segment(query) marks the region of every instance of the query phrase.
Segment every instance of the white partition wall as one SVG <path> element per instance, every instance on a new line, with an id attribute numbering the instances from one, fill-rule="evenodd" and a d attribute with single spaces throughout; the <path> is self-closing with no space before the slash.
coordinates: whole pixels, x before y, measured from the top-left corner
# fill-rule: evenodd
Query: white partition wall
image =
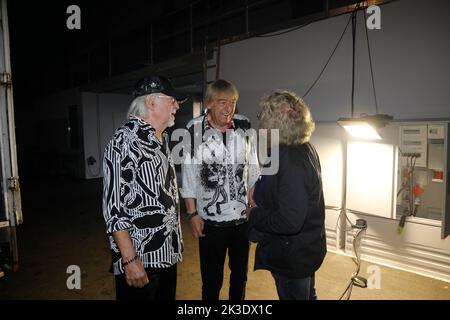
<path id="1" fill-rule="evenodd" d="M 126 121 L 126 113 L 132 100 L 130 95 L 86 92 L 80 92 L 79 87 L 56 93 L 41 99 L 34 106 L 34 115 L 39 121 L 40 126 L 36 134 L 31 135 L 28 143 L 38 156 L 42 154 L 35 163 L 33 170 L 45 174 L 53 174 L 66 175 L 89 179 L 102 177 L 102 159 L 104 149 L 115 130 Z M 42 136 L 53 136 L 48 142 L 42 143 Z M 55 156 L 48 158 L 48 153 Z"/>
<path id="2" fill-rule="evenodd" d="M 108 142 L 117 128 L 121 126 L 126 120 L 126 114 L 132 99 L 130 95 L 116 94 L 107 93 L 103 94 L 84 92 L 82 94 L 83 122 L 84 161 L 84 177 L 88 179 L 102 177 L 102 166 L 103 152 Z M 94 159 L 95 163 L 89 162 L 89 158 Z"/>
<path id="3" fill-rule="evenodd" d="M 316 123 L 316 129 L 310 141 L 316 146 L 321 162 L 323 181 L 324 196 L 327 207 L 335 209 L 341 209 L 342 200 L 343 166 L 343 154 L 342 129 L 334 122 L 328 123 Z"/>
<path id="4" fill-rule="evenodd" d="M 321 163 L 324 196 L 326 207 L 326 219 L 325 223 L 327 239 L 328 250 L 335 252 L 339 250 L 339 239 L 340 235 L 337 229 L 338 218 L 342 208 L 342 192 L 344 159 L 343 154 L 342 129 L 334 122 L 327 122 L 323 123 L 316 123 L 316 129 L 311 139 L 311 141 L 315 146 L 319 155 Z"/>
<path id="5" fill-rule="evenodd" d="M 387 219 L 369 215 L 355 214 L 349 213 L 348 216 L 353 222 L 357 219 L 362 218 L 367 221 L 368 228 L 364 237 L 361 249 L 361 256 L 363 260 L 388 266 L 393 267 L 450 282 L 450 237 L 441 240 L 441 227 L 437 225 L 418 223 L 407 223 L 402 236 L 396 233 L 399 221 L 396 219 Z M 352 234 L 347 234 L 346 253 L 353 256 L 352 238 Z M 362 270 L 363 274 L 366 270 Z"/>
<path id="6" fill-rule="evenodd" d="M 450 81 L 450 2 L 446 0 L 435 0 L 431 2 L 419 0 L 401 0 L 392 2 L 381 6 L 381 30 L 368 30 L 379 109 L 380 113 L 390 114 L 399 119 L 435 118 L 450 117 L 450 92 L 447 87 Z M 334 48 L 349 18 L 348 14 L 316 22 L 298 30 L 275 37 L 265 38 L 254 38 L 229 44 L 221 48 L 220 76 L 234 82 L 240 91 L 239 107 L 241 112 L 248 114 L 253 122 L 257 123 L 258 104 L 261 96 L 276 89 L 290 89 L 302 96 L 315 80 Z M 352 46 L 350 27 L 318 83 L 308 95 L 305 101 L 310 105 L 315 121 L 333 121 L 350 115 Z M 356 39 L 355 114 L 366 113 L 371 114 L 375 113 L 370 71 L 362 15 L 359 14 Z"/>
<path id="7" fill-rule="evenodd" d="M 408 220 L 402 234 L 396 234 L 399 221 L 395 211 L 398 180 L 398 150 L 399 128 L 391 125 L 383 129 L 383 141 L 365 151 L 366 144 L 351 142 L 347 146 L 338 126 L 334 123 L 339 117 L 350 117 L 351 79 L 351 36 L 348 30 L 341 43 L 320 80 L 304 100 L 309 104 L 317 126 L 312 138 L 321 158 L 325 201 L 327 206 L 326 217 L 327 239 L 329 249 L 337 248 L 339 210 L 342 206 L 344 163 L 347 174 L 347 203 L 348 217 L 353 221 L 359 218 L 367 219 L 368 227 L 362 247 L 362 255 L 364 259 L 445 280 L 450 282 L 450 237 L 441 238 L 441 223 L 427 219 Z M 450 2 L 445 0 L 429 2 L 418 0 L 392 2 L 381 6 L 381 30 L 373 30 L 369 32 L 374 77 L 378 101 L 378 112 L 392 115 L 396 119 L 450 119 L 450 113 L 450 26 Z M 316 78 L 332 51 L 348 20 L 349 14 L 313 23 L 298 30 L 275 37 L 265 38 L 254 38 L 225 45 L 221 50 L 220 77 L 234 82 L 240 91 L 239 112 L 247 114 L 256 125 L 261 96 L 276 89 L 290 89 L 302 96 Z M 357 27 L 355 93 L 355 115 L 375 113 L 370 71 L 362 17 L 360 13 Z M 347 234 L 345 253 L 352 255 L 351 234 Z"/>

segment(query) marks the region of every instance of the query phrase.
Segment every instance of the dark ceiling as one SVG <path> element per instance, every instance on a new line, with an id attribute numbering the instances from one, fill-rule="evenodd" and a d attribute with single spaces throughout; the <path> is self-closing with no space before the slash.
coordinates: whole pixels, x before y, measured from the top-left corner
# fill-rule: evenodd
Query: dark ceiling
<path id="1" fill-rule="evenodd" d="M 202 72 L 205 43 L 210 47 L 221 41 L 234 40 L 287 28 L 328 17 L 333 10 L 347 6 L 358 1 L 344 0 L 169 0 L 159 1 L 129 0 L 120 3 L 102 0 L 59 1 L 46 2 L 9 0 L 8 4 L 15 103 L 18 108 L 26 107 L 30 95 L 39 96 L 77 86 L 89 91 L 129 92 L 133 82 L 143 74 L 150 72 L 162 73 L 174 80 L 175 86 L 199 86 L 198 80 L 202 81 Z M 81 10 L 81 30 L 67 30 L 66 21 L 69 16 L 66 12 L 67 6 L 77 4 Z"/>

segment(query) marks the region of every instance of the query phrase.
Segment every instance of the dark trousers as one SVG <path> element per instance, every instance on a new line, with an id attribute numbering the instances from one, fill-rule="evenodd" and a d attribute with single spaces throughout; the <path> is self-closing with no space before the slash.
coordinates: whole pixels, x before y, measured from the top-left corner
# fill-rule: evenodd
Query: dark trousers
<path id="1" fill-rule="evenodd" d="M 218 227 L 210 226 L 205 224 L 204 229 L 205 237 L 199 238 L 199 247 L 201 271 L 202 283 L 202 296 L 203 300 L 218 300 L 223 281 L 224 266 L 226 254 L 228 249 L 230 275 L 229 300 L 243 300 L 245 297 L 245 293 L 247 278 L 248 265 L 249 243 L 247 236 L 247 222 L 236 226 Z"/>
<path id="2" fill-rule="evenodd" d="M 275 273 L 271 273 L 275 280 L 278 295 L 280 300 L 317 300 L 315 288 L 315 276 L 313 275 L 309 277 L 303 278 L 292 278 L 281 275 Z"/>
<path id="3" fill-rule="evenodd" d="M 124 274 L 118 275 L 115 276 L 116 288 L 116 300 L 175 300 L 177 276 L 177 264 L 168 268 L 151 268 L 145 269 L 149 280 L 149 283 L 145 286 L 141 288 L 135 288 L 128 285 Z"/>

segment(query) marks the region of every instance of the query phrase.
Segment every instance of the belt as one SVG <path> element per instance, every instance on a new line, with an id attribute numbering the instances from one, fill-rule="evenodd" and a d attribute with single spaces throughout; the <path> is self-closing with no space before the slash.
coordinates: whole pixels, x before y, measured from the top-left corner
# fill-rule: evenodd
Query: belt
<path id="1" fill-rule="evenodd" d="M 220 221 L 222 222 L 205 219 L 204 218 L 204 223 L 209 226 L 218 227 L 224 227 L 237 226 L 247 222 L 247 220 L 246 218 L 242 218 L 242 219 L 233 220 L 229 221 Z"/>

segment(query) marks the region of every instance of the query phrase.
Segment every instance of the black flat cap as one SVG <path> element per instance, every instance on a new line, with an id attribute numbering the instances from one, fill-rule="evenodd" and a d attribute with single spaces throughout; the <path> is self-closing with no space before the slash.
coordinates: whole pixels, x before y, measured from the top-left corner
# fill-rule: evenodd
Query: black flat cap
<path id="1" fill-rule="evenodd" d="M 153 76 L 148 76 L 138 81 L 133 92 L 134 98 L 141 96 L 150 94 L 155 93 L 162 93 L 175 98 L 179 102 L 184 102 L 188 97 L 188 95 L 174 89 L 170 81 L 166 78 L 162 76 L 156 75 L 151 75 Z"/>

